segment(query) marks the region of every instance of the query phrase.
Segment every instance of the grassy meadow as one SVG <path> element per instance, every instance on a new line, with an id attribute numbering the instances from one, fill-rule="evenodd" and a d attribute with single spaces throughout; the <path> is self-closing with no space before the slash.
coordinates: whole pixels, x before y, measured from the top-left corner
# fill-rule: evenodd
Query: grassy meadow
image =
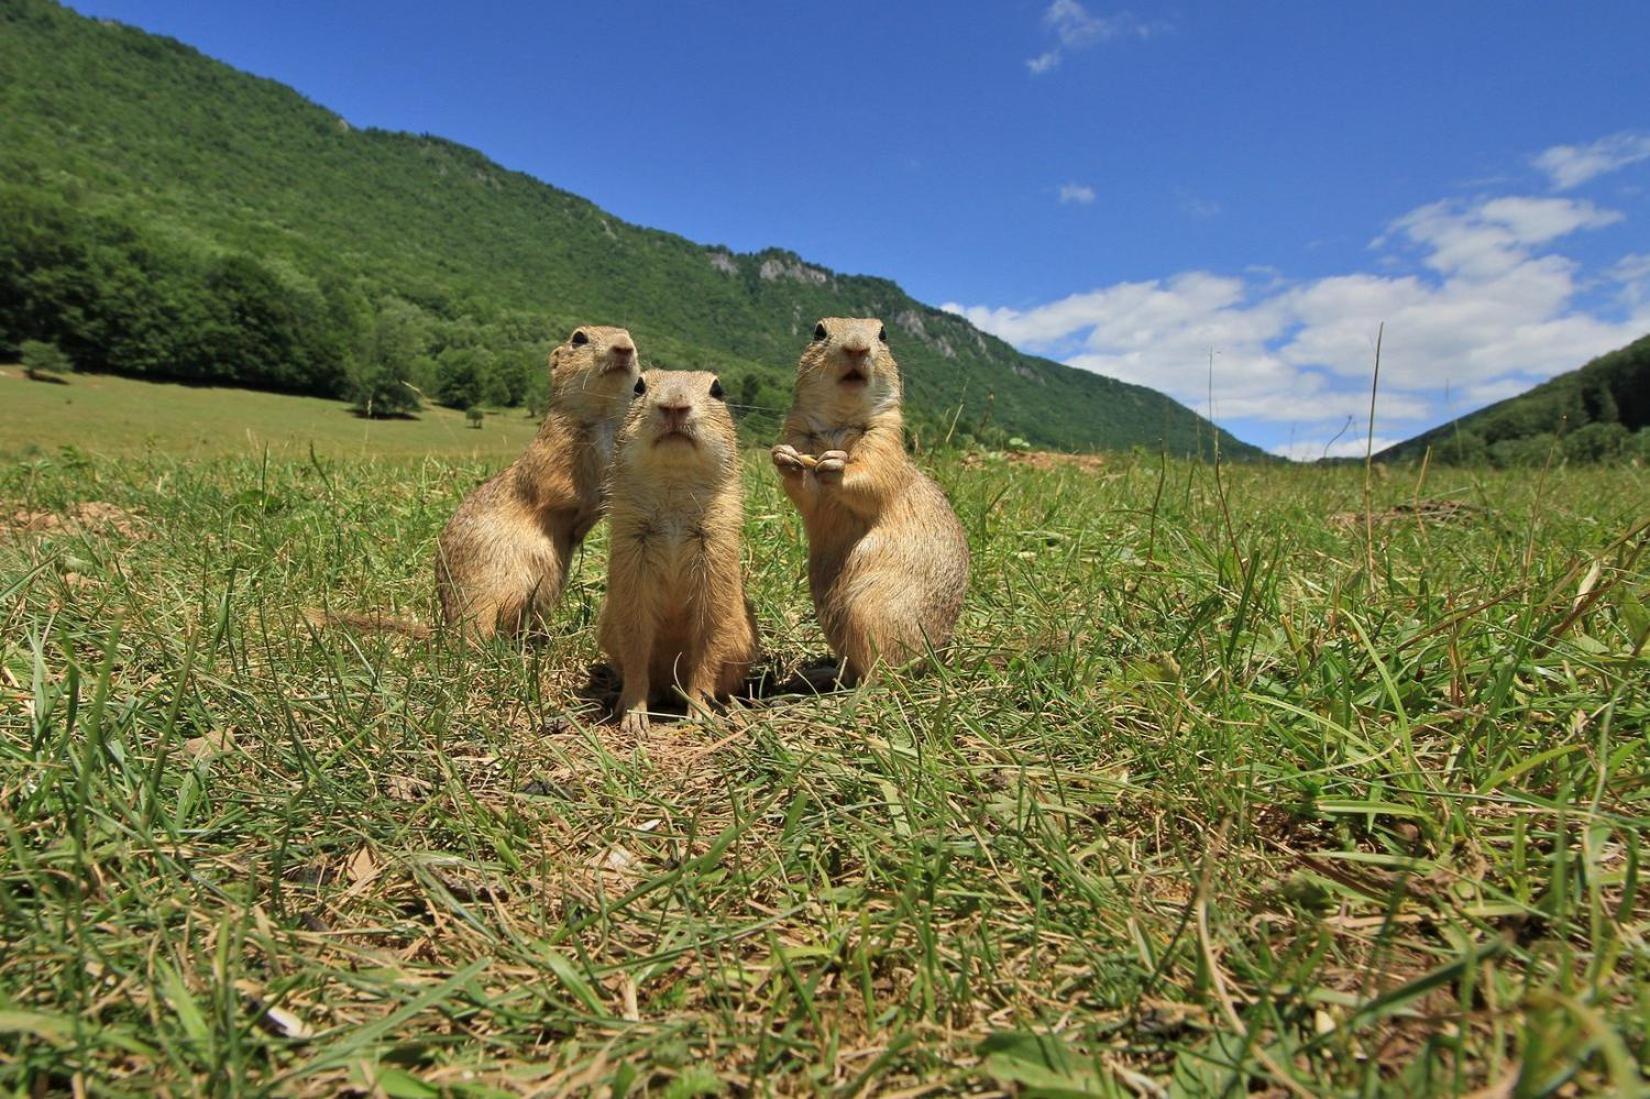
<path id="1" fill-rule="evenodd" d="M 1643 1093 L 1650 1005 L 1645 829 L 1650 820 L 1649 473 L 1642 469 L 1378 474 L 1366 509 L 1362 469 L 1190 464 L 1136 454 L 1084 465 L 962 454 L 929 459 L 969 530 L 976 571 L 955 651 L 940 669 L 828 695 L 774 693 L 713 719 L 660 723 L 640 742 L 602 725 L 592 625 L 602 597 L 605 531 L 594 533 L 546 641 L 483 648 L 311 627 L 303 608 L 378 609 L 429 620 L 433 541 L 450 508 L 524 437 L 487 428 L 371 451 L 393 427 L 437 433 L 445 419 L 367 426 L 340 413 L 329 445 L 274 447 L 303 433 L 267 420 L 244 442 L 264 397 L 238 393 L 246 412 L 168 413 L 79 437 L 104 378 L 58 387 L 0 380 L 0 581 L 0 1084 L 9 1094 L 614 1095 L 1010 1093 L 1067 1096 Z M 803 583 L 801 528 L 763 455 L 747 458 L 747 569 L 775 681 L 823 653 Z M 73 421 L 43 406 L 20 417 L 12 393 L 53 396 L 74 394 Z"/>
<path id="2" fill-rule="evenodd" d="M 519 408 L 488 413 L 480 430 L 470 427 L 462 412 L 429 404 L 412 418 L 372 420 L 357 416 L 344 401 L 227 388 L 155 383 L 102 374 L 71 375 L 61 382 L 28 380 L 18 366 L 0 367 L 0 455 L 71 447 L 90 453 L 125 456 L 152 452 L 172 456 L 203 457 L 268 452 L 275 456 L 302 457 L 313 447 L 319 454 L 342 458 L 406 459 L 434 456 L 508 461 L 534 436 L 538 424 Z"/>

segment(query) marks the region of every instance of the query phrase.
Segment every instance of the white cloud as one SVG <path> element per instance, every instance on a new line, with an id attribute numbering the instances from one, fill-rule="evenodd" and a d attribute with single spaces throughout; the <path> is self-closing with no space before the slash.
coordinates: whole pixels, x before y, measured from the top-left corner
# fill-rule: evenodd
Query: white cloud
<path id="1" fill-rule="evenodd" d="M 1533 158 L 1533 164 L 1548 175 L 1555 190 L 1569 190 L 1598 176 L 1642 161 L 1650 160 L 1650 134 L 1625 131 L 1601 138 L 1589 144 L 1580 146 L 1564 145 L 1550 147 Z"/>
<path id="2" fill-rule="evenodd" d="M 1109 16 L 1095 16 L 1076 0 L 1054 0 L 1044 12 L 1043 23 L 1057 38 L 1058 45 L 1025 62 L 1031 75 L 1040 75 L 1057 67 L 1066 52 L 1076 52 L 1102 42 L 1125 38 L 1147 39 L 1168 29 L 1165 24 L 1144 22 L 1125 10 Z"/>
<path id="3" fill-rule="evenodd" d="M 1059 203 L 1064 204 L 1080 204 L 1085 205 L 1093 203 L 1096 197 L 1096 193 L 1092 187 L 1084 184 L 1074 183 L 1067 183 L 1060 186 L 1059 191 Z"/>
<path id="4" fill-rule="evenodd" d="M 1471 205 L 1449 199 L 1418 208 L 1391 223 L 1386 233 L 1373 243 L 1379 248 L 1396 235 L 1426 250 L 1425 264 L 1442 274 L 1484 278 L 1500 276 L 1526 260 L 1530 246 L 1544 244 L 1578 230 L 1600 228 L 1622 220 L 1620 212 L 1601 208 L 1590 202 L 1559 198 L 1514 196 L 1483 200 Z"/>
<path id="5" fill-rule="evenodd" d="M 1056 67 L 1061 59 L 1061 55 L 1059 49 L 1053 49 L 1027 60 L 1026 64 L 1032 75 L 1040 75 Z"/>
<path id="6" fill-rule="evenodd" d="M 1222 207 L 1217 201 L 1192 195 L 1182 195 L 1179 204 L 1181 210 L 1190 216 L 1202 219 L 1212 218 L 1220 214 Z"/>
<path id="7" fill-rule="evenodd" d="M 1650 254 L 1629 254 L 1617 262 L 1608 273 L 1608 277 L 1620 287 L 1620 300 L 1628 309 L 1636 309 L 1650 302 Z"/>
<path id="8" fill-rule="evenodd" d="M 1158 279 L 1118 283 L 1028 308 L 946 305 L 947 309 L 1018 346 L 1103 374 L 1157 388 L 1201 411 L 1215 416 L 1307 425 L 1320 446 L 1349 416 L 1366 423 L 1377 330 L 1385 322 L 1376 428 L 1389 435 L 1404 424 L 1468 410 L 1441 403 L 1445 386 L 1477 407 L 1650 332 L 1650 261 L 1639 255 L 1624 257 L 1609 273 L 1626 305 L 1624 315 L 1606 316 L 1577 304 L 1587 284 L 1574 260 L 1548 250 L 1568 235 L 1613 225 L 1620 213 L 1566 198 L 1510 196 L 1424 206 L 1395 219 L 1373 244 L 1378 265 L 1417 253 L 1419 273 L 1354 273 L 1292 282 L 1264 272 L 1242 277 L 1197 270 Z"/>
<path id="9" fill-rule="evenodd" d="M 1354 424 L 1337 438 L 1333 435 L 1307 440 L 1297 440 L 1273 447 L 1270 453 L 1297 461 L 1308 462 L 1326 458 L 1363 458 L 1367 452 L 1376 453 L 1401 441 L 1401 438 L 1374 435 L 1372 447 L 1366 429 Z"/>
<path id="10" fill-rule="evenodd" d="M 1062 45 L 1071 48 L 1079 48 L 1098 42 L 1126 36 L 1145 38 L 1157 32 L 1153 25 L 1144 23 L 1126 11 L 1107 17 L 1092 16 L 1077 0 L 1054 0 L 1044 14 L 1044 22 L 1055 31 Z"/>

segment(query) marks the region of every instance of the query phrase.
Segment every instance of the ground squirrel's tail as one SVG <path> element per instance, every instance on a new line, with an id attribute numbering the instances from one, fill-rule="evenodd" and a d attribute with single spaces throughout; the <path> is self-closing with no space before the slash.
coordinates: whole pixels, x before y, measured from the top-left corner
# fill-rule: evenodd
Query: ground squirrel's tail
<path id="1" fill-rule="evenodd" d="M 317 628 L 340 626 L 363 632 L 396 634 L 415 639 L 428 639 L 433 632 L 430 626 L 415 621 L 390 617 L 380 611 L 360 612 L 339 612 L 327 611 L 317 608 L 304 608 L 303 615 L 309 623 Z"/>

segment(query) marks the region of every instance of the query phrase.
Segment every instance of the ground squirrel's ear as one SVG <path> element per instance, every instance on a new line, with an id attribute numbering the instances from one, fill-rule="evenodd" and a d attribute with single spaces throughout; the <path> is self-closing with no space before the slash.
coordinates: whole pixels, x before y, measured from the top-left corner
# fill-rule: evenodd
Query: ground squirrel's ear
<path id="1" fill-rule="evenodd" d="M 879 326 L 878 340 L 885 344 L 888 342 L 888 338 L 886 328 L 885 326 Z"/>
<path id="2" fill-rule="evenodd" d="M 574 332 L 569 341 L 572 346 L 583 346 L 589 342 L 589 338 L 586 332 L 581 329 Z"/>
<path id="3" fill-rule="evenodd" d="M 644 379 L 639 377 L 636 382 L 632 392 L 636 395 L 643 395 L 646 391 L 646 383 Z"/>
<path id="4" fill-rule="evenodd" d="M 724 399 L 725 392 L 719 378 L 714 378 L 710 387 L 709 392 L 710 397 L 719 400 Z"/>
<path id="5" fill-rule="evenodd" d="M 827 331 L 822 321 L 816 325 L 813 336 L 814 341 L 824 341 L 827 337 Z"/>

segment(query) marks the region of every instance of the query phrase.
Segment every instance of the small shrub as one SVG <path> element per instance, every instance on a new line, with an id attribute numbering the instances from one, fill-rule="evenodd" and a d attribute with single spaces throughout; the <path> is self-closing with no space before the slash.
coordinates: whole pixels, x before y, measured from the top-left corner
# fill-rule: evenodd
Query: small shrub
<path id="1" fill-rule="evenodd" d="M 39 380 L 44 376 L 52 376 L 72 372 L 76 369 L 73 360 L 53 343 L 31 340 L 23 342 L 21 346 L 21 361 L 28 378 Z"/>

